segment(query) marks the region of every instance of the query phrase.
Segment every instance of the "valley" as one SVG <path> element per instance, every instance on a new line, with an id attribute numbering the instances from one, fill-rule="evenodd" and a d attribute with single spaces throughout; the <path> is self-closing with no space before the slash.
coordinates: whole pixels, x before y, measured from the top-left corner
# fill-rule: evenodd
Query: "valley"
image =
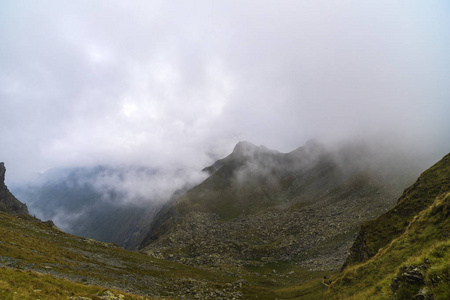
<path id="1" fill-rule="evenodd" d="M 3 184 L 1 193 L 0 234 L 1 297 L 7 299 L 108 299 L 220 299 L 407 299 L 405 295 L 414 296 L 421 293 L 432 299 L 444 299 L 449 295 L 448 256 L 448 204 L 450 188 L 450 155 L 422 174 L 416 182 L 401 195 L 402 186 L 412 178 L 411 169 L 400 164 L 386 166 L 372 159 L 369 149 L 362 147 L 332 150 L 312 141 L 292 152 L 284 154 L 244 142 L 238 144 L 230 155 L 204 170 L 210 174 L 205 181 L 184 193 L 170 199 L 147 224 L 147 234 L 142 238 L 139 251 L 128 251 L 114 244 L 64 233 L 50 221 L 44 222 L 30 215 L 26 209 Z M 421 278 L 417 283 L 403 281 L 418 268 Z"/>
<path id="2" fill-rule="evenodd" d="M 235 0 L 109 1 L 1 0 L 0 13 L 0 300 L 413 300 L 450 300 L 450 1 L 343 1 L 327 0 L 277 1 Z"/>

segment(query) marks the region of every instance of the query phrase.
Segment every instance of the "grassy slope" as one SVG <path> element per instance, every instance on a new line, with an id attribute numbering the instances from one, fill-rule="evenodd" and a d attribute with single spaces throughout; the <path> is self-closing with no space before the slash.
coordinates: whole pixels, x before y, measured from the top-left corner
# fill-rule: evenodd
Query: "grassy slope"
<path id="1" fill-rule="evenodd" d="M 129 290 L 139 294 L 158 293 L 178 288 L 177 279 L 189 278 L 200 281 L 206 281 L 213 285 L 217 282 L 222 285 L 233 280 L 219 274 L 197 269 L 166 261 L 155 259 L 139 253 L 124 250 L 115 246 L 66 234 L 45 225 L 35 220 L 26 220 L 7 214 L 0 214 L 0 265 L 17 271 L 22 270 L 51 274 L 56 277 L 66 278 L 77 282 Z M 72 292 L 79 291 L 79 284 L 73 284 Z M 2 273 L 8 275 L 12 271 L 2 267 Z M 26 275 L 20 275 L 17 279 L 30 277 Z M 13 285 L 21 283 L 9 280 Z M 151 282 L 154 286 L 146 286 Z M 56 278 L 54 282 L 60 282 Z M 45 281 L 46 277 L 41 277 Z"/>
<path id="2" fill-rule="evenodd" d="M 190 282 L 197 282 L 204 289 L 223 290 L 239 278 L 249 281 L 239 289 L 246 299 L 320 299 L 324 296 L 331 299 L 374 299 L 413 296 L 426 285 L 437 300 L 450 298 L 449 279 L 450 266 L 449 217 L 450 195 L 448 191 L 450 156 L 446 156 L 442 163 L 431 168 L 432 172 L 425 172 L 414 189 L 408 189 L 405 194 L 412 195 L 399 201 L 399 206 L 416 199 L 421 206 L 422 198 L 426 199 L 427 207 L 404 222 L 404 218 L 392 219 L 403 224 L 403 231 L 392 237 L 376 255 L 367 262 L 349 267 L 333 283 L 328 290 L 320 279 L 325 274 L 319 273 L 312 275 L 295 268 L 295 274 L 288 276 L 292 269 L 279 265 L 268 266 L 264 269 L 245 268 L 238 277 L 225 269 L 200 269 L 154 258 L 101 243 L 65 234 L 32 219 L 25 220 L 12 215 L 0 213 L 0 299 L 64 299 L 73 295 L 95 298 L 106 288 L 125 295 L 129 299 L 139 299 L 139 294 L 170 296 L 169 292 L 189 286 Z M 396 295 L 388 288 L 403 265 L 427 265 L 423 273 L 425 283 L 421 286 L 401 285 Z M 383 236 L 380 226 L 375 236 Z M 134 294 L 126 294 L 117 290 L 127 290 Z M 409 212 L 407 208 L 399 212 Z M 41 275 L 36 273 L 46 273 L 50 275 Z M 423 186 L 423 191 L 417 190 Z"/>
<path id="3" fill-rule="evenodd" d="M 449 217 L 450 213 L 450 193 L 443 199 L 437 199 L 434 205 L 415 218 L 402 236 L 396 239 L 386 247 L 381 249 L 377 255 L 363 264 L 347 268 L 341 276 L 333 283 L 328 292 L 326 298 L 335 299 L 411 299 L 426 286 L 435 299 L 450 299 L 450 242 L 448 238 L 450 227 Z M 421 271 L 425 284 L 410 284 L 404 283 L 395 293 L 389 288 L 395 277 L 402 274 L 401 268 L 413 265 L 417 267 L 426 266 L 426 269 Z"/>
<path id="4" fill-rule="evenodd" d="M 425 288 L 435 299 L 450 299 L 450 293 L 450 200 L 450 154 L 422 174 L 417 182 L 405 191 L 397 206 L 384 215 L 366 225 L 364 240 L 367 247 L 373 251 L 381 247 L 374 257 L 363 263 L 348 266 L 343 273 L 330 287 L 326 295 L 328 299 L 411 299 Z M 400 280 L 400 285 L 393 290 L 389 287 L 393 282 L 394 278 L 402 278 L 407 268 L 419 268 L 423 283 L 414 283 Z M 413 215 L 416 210 L 420 211 Z"/>
<path id="5" fill-rule="evenodd" d="M 22 300 L 43 299 L 69 299 L 69 297 L 84 297 L 101 299 L 97 296 L 104 292 L 105 288 L 97 286 L 90 286 L 77 283 L 62 279 L 59 279 L 49 275 L 45 275 L 31 271 L 14 270 L 4 267 L 0 269 L 0 298 L 5 300 L 14 299 Z M 151 298 L 133 295 L 115 290 L 111 290 L 116 296 L 123 295 L 127 299 L 151 299 Z"/>
<path id="6" fill-rule="evenodd" d="M 0 299 L 66 299 L 71 296 L 88 297 L 99 300 L 98 295 L 107 288 L 115 294 L 123 294 L 126 299 L 143 299 L 142 295 L 152 299 L 157 296 L 179 298 L 180 294 L 176 291 L 191 289 L 186 295 L 189 299 L 202 290 L 209 294 L 213 291 L 221 292 L 228 290 L 242 293 L 243 299 L 312 299 L 325 291 L 324 286 L 317 280 L 325 274 L 321 272 L 314 273 L 304 272 L 299 268 L 292 269 L 282 265 L 271 265 L 264 269 L 242 269 L 238 275 L 224 267 L 216 269 L 200 269 L 164 260 L 156 259 L 140 253 L 128 251 L 111 245 L 70 235 L 48 226 L 33 218 L 23 218 L 0 212 Z M 232 283 L 242 278 L 247 282 L 238 287 Z M 312 276 L 313 282 L 298 288 L 297 283 L 311 280 Z M 276 270 L 276 274 L 271 270 Z"/>
<path id="7" fill-rule="evenodd" d="M 446 191 L 450 190 L 450 154 L 421 174 L 418 180 L 410 187 L 406 189 L 395 207 L 376 219 L 368 222 L 362 226 L 360 233 L 351 249 L 351 253 L 345 265 L 351 265 L 355 263 L 361 262 L 377 253 L 379 249 L 386 246 L 395 238 L 401 236 L 415 216 L 423 210 L 427 208 L 434 202 L 436 197 Z"/>

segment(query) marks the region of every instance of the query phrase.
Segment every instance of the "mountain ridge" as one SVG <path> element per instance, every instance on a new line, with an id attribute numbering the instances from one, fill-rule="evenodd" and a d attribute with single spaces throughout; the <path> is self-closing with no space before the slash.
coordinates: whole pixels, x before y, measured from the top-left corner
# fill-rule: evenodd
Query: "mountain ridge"
<path id="1" fill-rule="evenodd" d="M 372 159 L 364 147 L 349 147 L 351 151 L 330 149 L 319 143 L 312 141 L 288 153 L 282 153 L 247 143 L 238 143 L 231 154 L 206 168 L 210 176 L 197 186 L 171 202 L 156 216 L 146 237 L 141 244 L 141 250 L 155 256 L 198 266 L 211 266 L 224 264 L 251 265 L 263 266 L 269 262 L 291 261 L 310 270 L 329 268 L 341 268 L 354 237 L 363 221 L 374 218 L 394 205 L 394 201 L 402 191 L 401 184 L 377 170 L 372 170 L 367 160 Z M 359 159 L 353 159 L 355 153 L 359 155 Z"/>
<path id="2" fill-rule="evenodd" d="M 398 191 L 398 182 L 389 187 L 381 167 L 373 170 L 364 163 L 365 154 L 358 147 L 352 150 L 361 155 L 349 166 L 349 159 L 357 157 L 347 148 L 343 151 L 307 152 L 308 147 L 295 149 L 296 155 L 273 152 L 262 156 L 254 155 L 239 163 L 228 161 L 201 184 L 184 193 L 176 194 L 160 213 L 166 212 L 167 219 L 154 227 L 168 226 L 141 251 L 150 255 L 125 250 L 113 245 L 67 234 L 29 215 L 24 218 L 10 213 L 0 212 L 0 233 L 2 245 L 0 249 L 1 297 L 11 297 L 19 292 L 22 299 L 33 299 L 44 294 L 46 299 L 57 299 L 80 296 L 95 299 L 117 294 L 117 290 L 105 292 L 105 288 L 116 288 L 139 295 L 126 294 L 126 299 L 142 299 L 142 296 L 205 299 L 385 299 L 448 299 L 450 295 L 450 240 L 450 154 L 421 174 L 417 180 L 398 197 L 386 199 Z M 255 206 L 230 217 L 217 214 L 214 206 L 199 207 L 198 199 L 213 201 L 210 195 L 218 195 L 219 190 L 208 192 L 205 188 L 215 188 L 217 185 L 263 198 L 253 199 Z M 361 260 L 352 261 L 338 274 L 340 268 L 351 245 L 362 241 L 365 246 L 376 245 L 376 254 Z M 282 169 L 268 167 L 280 163 L 294 167 L 283 174 Z M 398 233 L 377 227 L 377 223 L 393 227 Z M 230 174 L 241 176 L 248 175 L 242 178 L 226 177 Z M 363 224 L 364 231 L 358 231 L 358 224 Z M 260 166 L 264 172 L 255 177 Z M 352 247 L 352 253 L 361 247 Z"/>

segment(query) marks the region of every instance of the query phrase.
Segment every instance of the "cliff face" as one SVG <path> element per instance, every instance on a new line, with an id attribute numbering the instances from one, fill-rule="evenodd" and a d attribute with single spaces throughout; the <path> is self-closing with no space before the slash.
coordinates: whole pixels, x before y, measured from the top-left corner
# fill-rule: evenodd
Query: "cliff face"
<path id="1" fill-rule="evenodd" d="M 4 163 L 0 161 L 0 211 L 13 214 L 20 215 L 29 215 L 28 211 L 27 206 L 16 199 L 10 192 L 5 184 L 5 177 L 6 169 Z"/>

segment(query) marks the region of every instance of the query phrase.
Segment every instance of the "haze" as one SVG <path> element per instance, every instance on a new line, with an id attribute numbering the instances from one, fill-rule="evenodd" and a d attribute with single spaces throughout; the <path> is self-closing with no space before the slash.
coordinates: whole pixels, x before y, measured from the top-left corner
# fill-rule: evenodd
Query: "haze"
<path id="1" fill-rule="evenodd" d="M 24 1 L 12 0 L 0 2 L 0 161 L 4 161 L 8 169 L 7 181 L 22 181 L 29 172 L 41 172 L 54 167 L 109 165 L 140 165 L 169 170 L 183 169 L 199 170 L 231 152 L 237 141 L 244 140 L 284 152 L 294 150 L 311 138 L 334 141 L 356 138 L 383 142 L 383 152 L 391 148 L 428 153 L 437 160 L 450 150 L 450 5 L 448 1 Z"/>

